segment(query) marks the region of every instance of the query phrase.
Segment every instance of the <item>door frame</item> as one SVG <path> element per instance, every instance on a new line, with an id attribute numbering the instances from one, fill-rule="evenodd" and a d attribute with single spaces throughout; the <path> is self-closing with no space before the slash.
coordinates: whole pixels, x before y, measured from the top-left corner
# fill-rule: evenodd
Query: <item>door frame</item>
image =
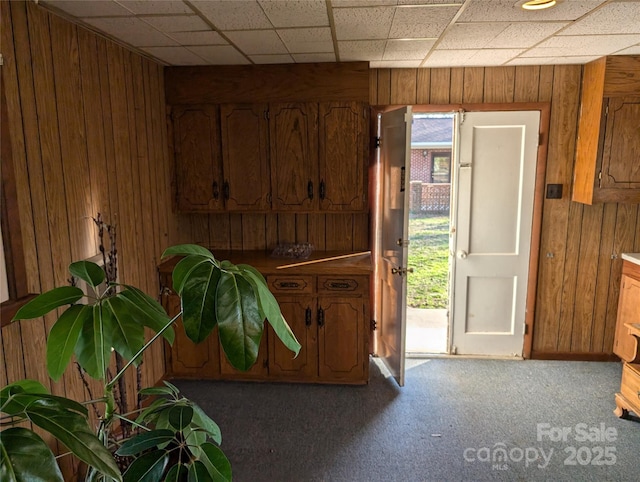
<path id="1" fill-rule="evenodd" d="M 522 102 L 518 103 L 463 103 L 441 104 L 412 104 L 413 113 L 471 112 L 502 111 L 540 111 L 539 139 L 537 155 L 534 194 L 534 205 L 530 246 L 525 313 L 525 331 L 523 349 L 523 359 L 531 358 L 535 320 L 535 315 L 542 222 L 547 160 L 551 106 L 549 102 Z M 370 151 L 370 213 L 370 243 L 374 265 L 374 272 L 371 283 L 371 302 L 374 321 L 380 319 L 380 304 L 378 262 L 377 235 L 380 224 L 381 191 L 378 187 L 380 176 L 380 159 L 379 152 L 374 143 L 377 131 L 378 115 L 389 110 L 394 110 L 407 104 L 400 105 L 371 105 L 371 131 L 372 147 Z M 377 335 L 374 328 L 370 345 L 373 354 L 377 354 Z"/>

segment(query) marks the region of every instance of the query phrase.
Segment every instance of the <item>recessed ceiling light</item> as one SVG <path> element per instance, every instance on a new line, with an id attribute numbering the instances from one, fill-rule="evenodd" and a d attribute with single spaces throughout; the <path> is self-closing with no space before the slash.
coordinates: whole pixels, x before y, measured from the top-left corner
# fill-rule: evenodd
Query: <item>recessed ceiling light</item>
<path id="1" fill-rule="evenodd" d="M 557 2 L 556 0 L 529 0 L 522 4 L 521 7 L 526 10 L 537 10 L 549 8 L 555 6 Z"/>

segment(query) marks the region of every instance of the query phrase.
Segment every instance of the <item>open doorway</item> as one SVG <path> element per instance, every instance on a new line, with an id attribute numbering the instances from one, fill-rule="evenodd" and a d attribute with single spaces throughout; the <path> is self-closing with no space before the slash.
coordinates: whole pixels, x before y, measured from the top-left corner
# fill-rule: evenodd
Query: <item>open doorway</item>
<path id="1" fill-rule="evenodd" d="M 451 266 L 450 255 L 451 195 L 454 118 L 453 113 L 414 113 L 411 128 L 410 180 L 408 265 L 414 270 L 407 279 L 407 322 L 406 353 L 410 356 L 418 356 L 426 354 L 448 354 L 450 272 Z"/>

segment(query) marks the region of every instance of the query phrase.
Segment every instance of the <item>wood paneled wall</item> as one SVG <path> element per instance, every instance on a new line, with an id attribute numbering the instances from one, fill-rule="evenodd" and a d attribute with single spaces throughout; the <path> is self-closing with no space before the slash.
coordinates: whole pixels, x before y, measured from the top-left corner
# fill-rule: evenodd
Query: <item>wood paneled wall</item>
<path id="1" fill-rule="evenodd" d="M 100 212 L 105 221 L 117 226 L 120 281 L 138 286 L 154 297 L 158 295 L 156 267 L 163 249 L 175 242 L 178 225 L 171 212 L 170 193 L 170 165 L 167 150 L 163 77 L 162 67 L 43 10 L 34 3 L 2 1 L 1 5 L 3 72 L 16 183 L 29 290 L 36 293 L 67 284 L 69 263 L 98 254 L 97 231 L 91 218 Z M 43 319 L 15 323 L 3 329 L 0 357 L 0 385 L 26 377 L 40 380 L 56 394 L 84 401 L 101 395 L 97 384 L 91 382 L 92 395 L 84 386 L 75 369 L 70 368 L 59 383 L 50 383 L 45 366 L 46 336 L 55 318 L 48 316 Z M 145 358 L 142 366 L 143 386 L 152 385 L 164 376 L 163 347 L 159 342 Z M 134 395 L 135 376 L 128 379 L 130 401 Z"/>
<path id="2" fill-rule="evenodd" d="M 551 106 L 550 130 L 545 183 L 563 184 L 563 199 L 544 200 L 543 211 L 532 357 L 591 359 L 605 358 L 612 353 L 621 271 L 621 252 L 640 252 L 640 211 L 637 204 L 602 204 L 592 206 L 571 202 L 570 198 L 577 128 L 582 67 L 578 65 L 562 66 L 538 66 L 417 69 L 384 69 L 370 70 L 371 105 L 411 104 L 549 102 Z"/>

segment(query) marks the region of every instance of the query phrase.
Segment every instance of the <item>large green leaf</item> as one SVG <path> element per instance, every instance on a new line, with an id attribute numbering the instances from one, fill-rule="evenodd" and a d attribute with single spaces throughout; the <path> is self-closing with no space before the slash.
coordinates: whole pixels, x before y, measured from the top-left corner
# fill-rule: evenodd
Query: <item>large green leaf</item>
<path id="1" fill-rule="evenodd" d="M 207 469 L 211 477 L 214 482 L 230 482 L 232 479 L 232 471 L 230 462 L 220 448 L 210 443 L 206 443 L 201 446 L 203 454 L 200 459 Z"/>
<path id="2" fill-rule="evenodd" d="M 211 333 L 217 322 L 215 306 L 216 300 L 216 290 L 220 277 L 220 271 L 212 264 L 208 263 L 199 265 L 190 272 L 188 277 L 185 281 L 182 295 L 183 323 L 187 336 L 196 343 L 200 343 Z"/>
<path id="3" fill-rule="evenodd" d="M 181 431 L 187 427 L 191 422 L 193 418 L 194 411 L 192 407 L 188 405 L 183 404 L 179 404 L 172 407 L 169 411 L 169 424 L 177 430 Z"/>
<path id="4" fill-rule="evenodd" d="M 191 427 L 203 429 L 216 443 L 221 444 L 222 440 L 221 432 L 219 426 L 197 405 L 194 402 L 192 405 L 194 412 Z"/>
<path id="5" fill-rule="evenodd" d="M 175 266 L 172 274 L 173 290 L 179 295 L 181 295 L 183 290 L 185 280 L 188 279 L 189 273 L 200 264 L 205 263 L 212 263 L 211 258 L 205 257 L 201 255 L 190 255 L 179 261 Z"/>
<path id="6" fill-rule="evenodd" d="M 187 480 L 188 470 L 185 465 L 181 463 L 177 463 L 177 464 L 170 468 L 163 482 L 183 482 Z"/>
<path id="7" fill-rule="evenodd" d="M 23 415 L 28 416 L 34 401 L 38 402 L 38 407 L 45 407 L 62 412 L 72 412 L 80 415 L 86 417 L 88 413 L 87 407 L 73 400 L 63 397 L 42 393 L 27 393 L 21 392 L 12 394 L 6 406 L 7 408 L 5 413 L 12 415 Z"/>
<path id="8" fill-rule="evenodd" d="M 157 333 L 167 326 L 171 321 L 162 305 L 142 291 L 132 286 L 125 285 L 125 289 L 116 296 L 130 304 L 130 313 L 138 323 L 150 328 Z M 175 337 L 174 329 L 170 327 L 163 332 L 163 337 L 172 345 Z"/>
<path id="9" fill-rule="evenodd" d="M 62 474 L 57 464 L 55 457 L 45 442 L 33 431 L 20 427 L 13 427 L 0 432 L 0 480 L 7 482 L 64 482 Z"/>
<path id="10" fill-rule="evenodd" d="M 93 306 L 93 316 L 84 323 L 74 351 L 77 360 L 81 367 L 94 379 L 103 379 L 109 362 L 111 346 L 110 333 L 105 328 L 100 303 Z"/>
<path id="11" fill-rule="evenodd" d="M 139 457 L 129 466 L 123 477 L 123 482 L 157 482 L 161 480 L 165 469 L 169 459 L 169 454 L 163 450 L 155 450 Z"/>
<path id="12" fill-rule="evenodd" d="M 142 324 L 139 324 L 131 312 L 131 304 L 127 302 L 118 295 L 103 300 L 103 315 L 105 326 L 105 330 L 111 333 L 112 347 L 127 360 L 132 360 L 135 355 L 144 345 L 144 328 Z M 139 359 L 134 362 L 136 366 L 140 363 Z"/>
<path id="13" fill-rule="evenodd" d="M 95 468 L 104 474 L 119 481 L 121 477 L 119 470 L 111 454 L 89 427 L 86 417 L 76 412 L 64 409 L 50 400 L 40 399 L 29 404 L 27 411 L 29 419 L 38 426 L 46 430 L 63 443 L 76 457 Z"/>
<path id="14" fill-rule="evenodd" d="M 105 279 L 105 274 L 103 269 L 95 263 L 87 261 L 80 261 L 72 263 L 69 267 L 69 270 L 72 275 L 85 281 L 94 288 L 99 286 Z"/>
<path id="15" fill-rule="evenodd" d="M 185 256 L 192 255 L 198 255 L 206 257 L 215 260 L 213 254 L 207 249 L 201 246 L 192 244 L 184 244 L 180 245 L 176 245 L 168 248 L 162 253 L 162 258 L 172 255 L 181 255 Z"/>
<path id="16" fill-rule="evenodd" d="M 54 381 L 59 380 L 71 359 L 73 353 L 84 323 L 92 317 L 92 307 L 84 305 L 73 305 L 61 315 L 51 329 L 47 341 L 47 348 L 46 352 L 47 360 L 47 367 L 49 375 Z"/>
<path id="17" fill-rule="evenodd" d="M 29 379 L 22 379 L 7 385 L 0 390 L 0 411 L 1 411 L 9 415 L 15 415 L 24 410 L 24 405 L 16 404 L 12 397 L 16 394 L 48 394 L 49 392 L 47 388 L 45 388 L 43 384 L 38 381 Z"/>
<path id="18" fill-rule="evenodd" d="M 188 482 L 214 482 L 208 471 L 205 465 L 200 461 L 196 460 L 189 466 L 188 475 Z"/>
<path id="19" fill-rule="evenodd" d="M 299 353 L 301 346 L 282 314 L 275 298 L 268 288 L 268 286 L 262 275 L 254 267 L 247 265 L 237 265 L 241 270 L 243 276 L 253 287 L 257 297 L 260 308 L 261 315 L 267 319 L 276 334 L 285 346 L 295 353 L 296 357 Z"/>
<path id="20" fill-rule="evenodd" d="M 19 309 L 13 319 L 13 321 L 18 320 L 38 318 L 61 306 L 75 303 L 82 298 L 84 294 L 81 289 L 71 286 L 62 286 L 39 295 Z"/>
<path id="21" fill-rule="evenodd" d="M 160 412 L 165 409 L 171 407 L 175 403 L 171 400 L 168 400 L 164 398 L 157 398 L 146 408 L 139 415 L 136 420 L 136 423 L 143 423 L 147 424 L 155 422 Z"/>
<path id="22" fill-rule="evenodd" d="M 216 313 L 218 322 L 220 341 L 229 362 L 236 368 L 240 370 L 247 370 L 256 362 L 264 325 L 264 319 L 260 314 L 256 298 L 252 287 L 246 280 L 231 273 L 222 271 L 216 294 Z"/>
<path id="23" fill-rule="evenodd" d="M 146 450 L 166 443 L 174 439 L 175 433 L 171 430 L 165 429 L 144 432 L 128 440 L 117 450 L 116 454 L 120 456 L 128 456 L 138 454 Z"/>

